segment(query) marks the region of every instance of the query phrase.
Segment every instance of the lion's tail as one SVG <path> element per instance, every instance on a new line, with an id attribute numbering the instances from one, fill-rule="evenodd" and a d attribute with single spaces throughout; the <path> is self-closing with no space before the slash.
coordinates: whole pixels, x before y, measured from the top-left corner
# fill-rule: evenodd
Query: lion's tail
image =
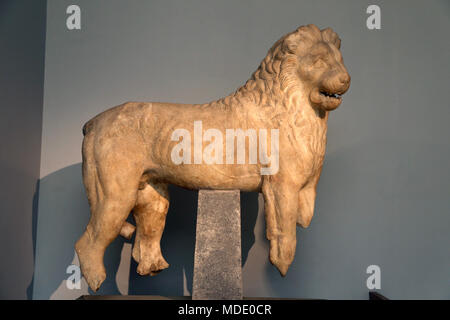
<path id="1" fill-rule="evenodd" d="M 88 134 L 92 126 L 91 121 L 84 125 L 83 130 L 84 137 L 82 147 L 82 170 L 83 180 L 89 202 L 91 208 L 91 212 L 94 212 L 98 201 L 99 191 L 100 186 L 99 184 L 97 170 L 95 163 L 94 154 L 94 138 L 92 134 Z"/>
<path id="2" fill-rule="evenodd" d="M 99 184 L 97 170 L 95 163 L 94 154 L 94 139 L 92 130 L 94 122 L 92 119 L 87 122 L 83 125 L 82 131 L 84 136 L 82 146 L 82 170 L 83 180 L 91 209 L 91 212 L 93 212 L 96 206 L 97 202 Z"/>

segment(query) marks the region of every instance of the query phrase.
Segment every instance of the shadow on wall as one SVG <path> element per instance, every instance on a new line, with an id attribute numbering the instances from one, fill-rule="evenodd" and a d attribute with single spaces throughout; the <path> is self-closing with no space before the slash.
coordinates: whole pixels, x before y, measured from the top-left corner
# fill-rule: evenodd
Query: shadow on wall
<path id="1" fill-rule="evenodd" d="M 89 208 L 82 183 L 81 174 L 81 164 L 76 164 L 57 171 L 41 179 L 39 183 L 39 189 L 34 198 L 40 197 L 38 205 L 33 207 L 33 226 L 36 233 L 33 238 L 35 251 L 35 268 L 32 282 L 28 290 L 29 296 L 32 290 L 32 299 L 48 299 L 61 287 L 65 290 L 70 290 L 65 287 L 64 282 L 70 275 L 66 273 L 67 267 L 75 262 L 74 242 L 81 236 L 89 219 Z M 108 248 L 105 255 L 105 265 L 108 272 L 108 276 L 100 292 L 106 292 L 117 295 L 118 291 L 114 278 L 120 261 L 121 250 L 125 240 L 119 237 Z"/>
<path id="2" fill-rule="evenodd" d="M 66 272 L 68 266 L 77 262 L 74 245 L 84 231 L 90 216 L 89 207 L 82 182 L 81 162 L 55 172 L 41 179 L 39 183 L 39 188 L 35 195 L 33 215 L 33 239 L 35 251 L 35 270 L 32 281 L 28 289 L 28 297 L 34 299 L 65 298 L 72 298 L 86 293 L 86 290 L 75 293 L 65 287 L 65 281 L 71 275 Z M 197 208 L 197 191 L 186 190 L 175 186 L 169 186 L 170 205 L 163 237 L 161 243 L 163 255 L 169 263 L 170 267 L 154 277 L 143 277 L 136 274 L 137 263 L 131 258 L 128 295 L 153 295 L 180 296 L 192 293 L 193 268 L 194 260 L 196 214 Z M 120 263 L 122 250 L 125 243 L 134 242 L 134 236 L 130 241 L 118 236 L 106 250 L 104 261 L 107 272 L 107 278 L 96 294 L 102 295 L 121 294 L 116 282 L 116 277 Z M 242 251 L 244 264 L 255 239 L 253 231 L 258 211 L 256 193 L 241 193 L 242 218 Z M 121 262 L 129 264 L 130 260 Z M 36 203 L 39 196 L 39 204 Z"/>

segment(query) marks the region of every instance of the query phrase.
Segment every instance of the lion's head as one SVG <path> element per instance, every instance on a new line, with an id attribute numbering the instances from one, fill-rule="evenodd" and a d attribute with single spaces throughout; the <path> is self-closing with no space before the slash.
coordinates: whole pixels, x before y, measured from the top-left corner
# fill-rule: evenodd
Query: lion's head
<path id="1" fill-rule="evenodd" d="M 341 102 L 341 95 L 347 91 L 350 85 L 350 77 L 343 63 L 343 59 L 340 50 L 340 39 L 332 29 L 328 28 L 321 31 L 313 25 L 298 29 L 299 34 L 310 40 L 303 40 L 304 45 L 299 45 L 296 52 L 299 58 L 298 73 L 304 84 L 308 84 L 310 91 L 309 97 L 312 104 L 325 110 L 333 110 L 339 106 Z"/>
<path id="2" fill-rule="evenodd" d="M 341 95 L 347 91 L 350 85 L 350 77 L 344 65 L 340 49 L 340 40 L 338 36 L 332 29 L 328 28 L 322 30 L 311 24 L 299 28 L 283 37 L 274 44 L 261 64 L 244 87 L 248 89 L 261 89 L 261 100 L 266 100 L 267 88 L 270 87 L 274 90 L 280 90 L 282 94 L 288 97 L 288 101 L 301 91 L 309 100 L 312 106 L 327 111 L 336 109 L 342 101 Z"/>

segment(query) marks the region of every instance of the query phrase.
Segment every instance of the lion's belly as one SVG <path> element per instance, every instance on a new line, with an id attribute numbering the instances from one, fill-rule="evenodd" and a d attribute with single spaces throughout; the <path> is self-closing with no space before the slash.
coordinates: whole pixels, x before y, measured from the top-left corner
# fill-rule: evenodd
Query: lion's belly
<path id="1" fill-rule="evenodd" d="M 239 165 L 235 164 L 231 165 L 183 164 L 177 165 L 167 164 L 157 170 L 150 170 L 148 173 L 150 179 L 155 179 L 159 180 L 182 187 L 190 189 L 202 189 L 229 190 L 238 189 L 244 191 L 259 191 L 261 186 L 261 175 L 258 174 L 259 170 L 256 165 Z"/>

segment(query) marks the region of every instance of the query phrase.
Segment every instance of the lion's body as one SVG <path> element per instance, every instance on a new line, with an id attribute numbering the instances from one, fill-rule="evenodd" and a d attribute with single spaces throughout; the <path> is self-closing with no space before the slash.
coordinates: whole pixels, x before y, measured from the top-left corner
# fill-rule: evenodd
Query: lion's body
<path id="1" fill-rule="evenodd" d="M 248 124 L 233 116 L 234 110 L 218 110 L 214 113 L 214 117 L 210 116 L 212 107 L 208 106 L 174 104 L 162 103 L 135 103 L 131 102 L 117 107 L 95 119 L 95 129 L 87 133 L 87 140 L 91 134 L 93 140 L 98 136 L 110 141 L 106 146 L 114 145 L 117 149 L 127 153 L 128 157 L 134 158 L 131 151 L 125 152 L 131 148 L 143 155 L 141 161 L 135 164 L 136 169 L 140 172 L 141 180 L 151 179 L 173 184 L 192 189 L 239 189 L 247 191 L 258 191 L 261 179 L 259 172 L 259 165 L 197 164 L 174 164 L 171 158 L 171 151 L 177 142 L 171 140 L 171 135 L 174 130 L 181 128 L 191 130 L 195 121 L 202 121 L 203 129 L 214 128 L 224 132 L 229 128 L 244 128 Z M 104 153 L 110 153 L 107 149 Z M 192 150 L 194 149 L 192 139 Z"/>
<path id="2" fill-rule="evenodd" d="M 101 143 L 96 143 L 97 153 L 104 149 L 105 154 L 117 155 L 111 151 L 112 147 L 121 153 L 126 153 L 129 158 L 137 158 L 129 148 L 143 155 L 140 163 L 135 162 L 135 167 L 141 174 L 142 179 L 151 179 L 173 184 L 192 189 L 237 189 L 245 191 L 261 191 L 262 176 L 260 172 L 261 163 L 251 164 L 174 164 L 171 158 L 171 151 L 177 142 L 171 140 L 171 133 L 178 128 L 192 129 L 194 121 L 202 121 L 203 130 L 213 128 L 225 133 L 227 129 L 237 128 L 245 130 L 252 128 L 280 129 L 280 152 L 283 158 L 289 159 L 282 165 L 291 167 L 293 173 L 297 174 L 301 172 L 307 180 L 320 174 L 320 168 L 315 165 L 321 163 L 325 152 L 326 136 L 326 119 L 302 115 L 303 122 L 295 124 L 289 118 L 265 119 L 251 118 L 252 114 L 262 115 L 255 108 L 254 113 L 249 106 L 233 106 L 229 108 L 221 108 L 218 104 L 198 105 L 190 105 L 163 103 L 138 103 L 130 102 L 108 110 L 92 120 L 87 130 L 85 139 L 102 139 Z M 84 149 L 85 157 L 95 157 L 92 150 Z M 226 150 L 225 141 L 222 149 Z M 105 157 L 102 153 L 99 158 Z"/>
<path id="3" fill-rule="evenodd" d="M 129 235 L 130 226 L 124 221 L 132 210 L 137 224 L 136 241 L 132 255 L 139 264 L 138 269 L 139 274 L 154 274 L 168 266 L 161 254 L 159 244 L 169 203 L 167 185 L 173 184 L 192 189 L 233 189 L 262 192 L 265 198 L 267 231 L 267 237 L 271 241 L 270 258 L 284 276 L 294 256 L 296 243 L 296 223 L 308 227 L 313 214 L 317 183 L 319 179 L 325 152 L 328 112 L 336 102 L 332 98 L 322 97 L 324 110 L 310 101 L 318 97 L 309 95 L 316 89 L 306 80 L 298 79 L 297 69 L 304 67 L 292 58 L 292 50 L 297 54 L 301 50 L 291 44 L 300 39 L 316 36 L 322 39 L 322 35 L 314 25 L 300 28 L 277 42 L 249 81 L 233 94 L 223 99 L 200 105 L 130 102 L 110 109 L 100 114 L 88 122 L 83 129 L 85 136 L 83 144 L 83 177 L 92 213 L 86 232 L 76 245 L 83 273 L 92 289 L 96 290 L 104 279 L 103 254 L 106 247 L 119 233 Z M 201 134 L 211 128 L 225 135 L 226 129 L 259 130 L 277 129 L 279 133 L 279 168 L 273 175 L 261 175 L 262 163 L 250 163 L 247 153 L 245 163 L 175 163 L 172 153 L 178 142 L 173 137 L 173 131 L 183 129 L 195 137 L 194 123 L 201 121 Z M 337 39 L 328 31 L 322 31 L 324 40 L 331 44 Z M 194 160 L 196 143 L 194 138 L 190 143 Z M 339 92 L 345 92 L 349 85 L 343 82 L 347 87 L 342 89 L 335 85 Z M 209 142 L 200 141 L 201 151 Z M 221 150 L 226 150 L 227 146 L 224 138 Z M 339 56 L 333 47 L 329 54 Z M 322 81 L 331 87 L 326 81 L 332 81 L 326 78 Z M 344 67 L 338 63 L 339 72 Z"/>

